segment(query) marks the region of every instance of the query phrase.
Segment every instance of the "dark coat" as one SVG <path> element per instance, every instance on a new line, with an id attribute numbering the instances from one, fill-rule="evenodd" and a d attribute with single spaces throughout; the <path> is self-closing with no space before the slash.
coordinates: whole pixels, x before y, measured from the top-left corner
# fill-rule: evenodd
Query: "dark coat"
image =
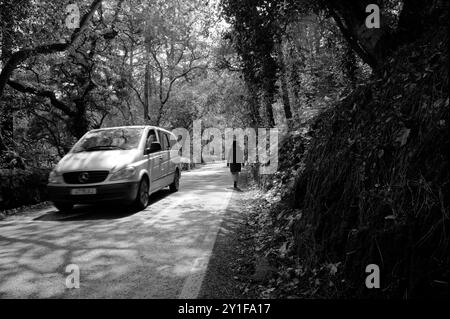
<path id="1" fill-rule="evenodd" d="M 242 163 L 239 161 L 242 161 L 243 157 L 242 151 L 235 141 L 233 141 L 232 152 L 229 153 L 228 157 L 228 161 L 230 168 L 231 173 L 234 173 L 241 172 Z"/>

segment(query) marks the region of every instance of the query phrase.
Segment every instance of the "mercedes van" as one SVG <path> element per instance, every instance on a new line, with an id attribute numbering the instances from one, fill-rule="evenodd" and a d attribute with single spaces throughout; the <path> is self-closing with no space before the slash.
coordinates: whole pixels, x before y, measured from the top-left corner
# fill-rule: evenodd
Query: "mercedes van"
<path id="1" fill-rule="evenodd" d="M 48 185 L 49 197 L 59 211 L 64 212 L 71 211 L 75 204 L 95 204 L 107 202 L 116 202 L 134 204 L 137 209 L 142 210 L 148 205 L 150 194 L 168 186 L 172 192 L 178 192 L 181 170 L 178 152 L 171 151 L 171 147 L 176 143 L 175 135 L 164 129 L 152 126 L 127 126 L 92 130 L 85 134 L 61 160 L 49 175 Z"/>

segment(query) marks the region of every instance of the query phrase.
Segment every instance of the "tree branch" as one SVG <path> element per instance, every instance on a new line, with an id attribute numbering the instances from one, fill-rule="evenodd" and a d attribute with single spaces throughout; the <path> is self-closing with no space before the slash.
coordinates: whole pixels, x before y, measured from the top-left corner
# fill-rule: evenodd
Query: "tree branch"
<path id="1" fill-rule="evenodd" d="M 332 5 L 327 2 L 329 11 L 334 20 L 341 31 L 343 36 L 356 53 L 360 56 L 363 61 L 369 65 L 372 69 L 376 69 L 378 65 L 376 59 L 365 50 L 359 43 L 357 39 L 353 34 L 351 30 L 345 26 L 342 20 L 332 6 Z"/>
<path id="2" fill-rule="evenodd" d="M 42 54 L 49 54 L 66 51 L 78 42 L 84 32 L 87 28 L 92 17 L 101 4 L 103 0 L 94 0 L 91 5 L 89 11 L 80 19 L 80 27 L 73 32 L 70 42 L 62 43 L 55 43 L 38 46 L 34 48 L 25 48 L 13 53 L 6 63 L 0 74 L 0 99 L 2 96 L 6 85 L 12 74 L 19 64 L 31 57 Z"/>
<path id="3" fill-rule="evenodd" d="M 27 86 L 18 82 L 12 80 L 8 80 L 8 85 L 14 89 L 23 93 L 27 93 L 42 97 L 48 98 L 54 107 L 60 110 L 64 113 L 70 116 L 73 116 L 77 113 L 70 109 L 70 107 L 55 97 L 54 92 L 47 90 L 39 90 L 33 87 Z"/>

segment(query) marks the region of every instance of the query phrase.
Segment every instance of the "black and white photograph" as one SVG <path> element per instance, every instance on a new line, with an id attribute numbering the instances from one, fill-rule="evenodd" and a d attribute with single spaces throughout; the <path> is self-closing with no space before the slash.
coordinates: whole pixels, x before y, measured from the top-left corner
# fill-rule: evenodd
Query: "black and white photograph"
<path id="1" fill-rule="evenodd" d="M 372 307 L 382 300 L 449 300 L 449 32 L 449 0 L 0 0 L 0 307 L 5 299 L 144 299 L 151 305 L 164 307 L 164 317 L 195 318 L 281 318 L 281 311 L 313 302 L 322 309 L 321 302 L 370 301 Z"/>

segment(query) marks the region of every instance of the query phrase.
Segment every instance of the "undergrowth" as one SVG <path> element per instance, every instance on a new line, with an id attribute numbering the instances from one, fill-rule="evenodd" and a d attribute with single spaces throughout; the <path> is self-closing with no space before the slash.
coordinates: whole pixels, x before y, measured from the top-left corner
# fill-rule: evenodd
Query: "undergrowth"
<path id="1" fill-rule="evenodd" d="M 251 214 L 258 246 L 257 253 L 268 258 L 271 264 L 277 268 L 277 274 L 258 289 L 261 295 L 267 297 L 356 298 L 397 298 L 448 297 L 449 242 L 448 159 L 448 122 L 449 118 L 448 73 L 448 35 L 445 29 L 411 46 L 404 47 L 387 63 L 383 74 L 362 85 L 315 118 L 311 126 L 305 124 L 283 141 L 280 151 L 280 171 L 262 181 L 261 185 L 267 193 L 259 196 Z M 370 264 L 377 264 L 381 271 L 382 289 L 367 289 L 365 285 L 366 267 Z"/>

